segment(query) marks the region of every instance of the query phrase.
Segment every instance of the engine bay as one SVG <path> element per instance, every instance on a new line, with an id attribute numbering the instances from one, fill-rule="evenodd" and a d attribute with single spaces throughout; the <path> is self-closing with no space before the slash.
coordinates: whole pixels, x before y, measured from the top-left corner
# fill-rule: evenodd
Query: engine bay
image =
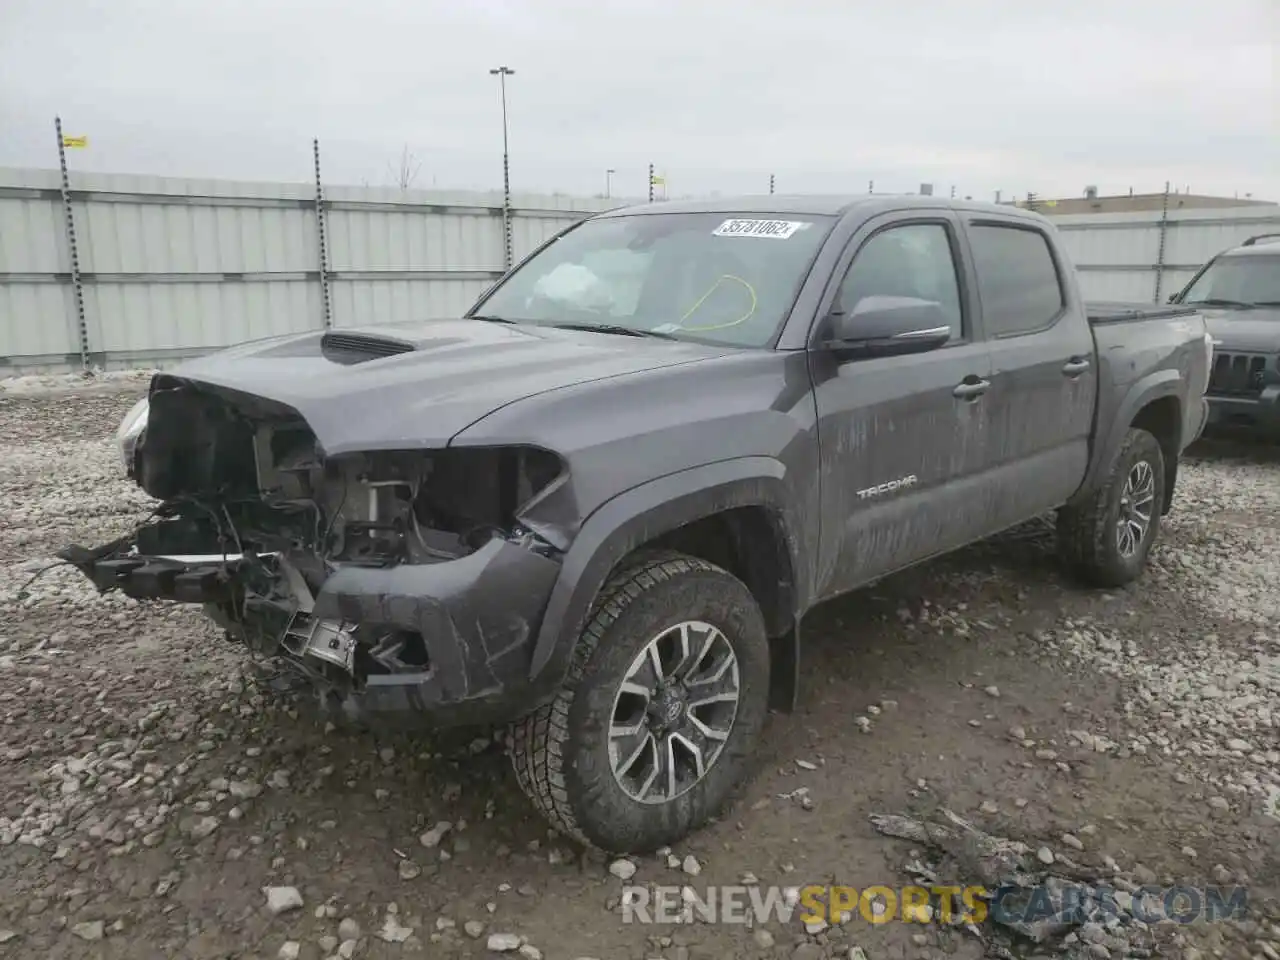
<path id="1" fill-rule="evenodd" d="M 351 692 L 378 675 L 425 675 L 431 668 L 426 632 L 456 633 L 447 597 L 463 593 L 456 585 L 437 598 L 414 585 L 433 568 L 461 562 L 466 572 L 436 574 L 435 584 L 466 584 L 494 575 L 485 565 L 511 566 L 509 550 L 539 558 L 539 582 L 558 565 L 558 550 L 520 522 L 519 511 L 565 475 L 558 456 L 533 446 L 372 452 L 327 457 L 306 423 L 286 407 L 254 396 L 227 393 L 159 375 L 153 385 L 146 422 L 127 464 L 133 478 L 149 495 L 161 501 L 153 519 L 135 531 L 128 544 L 99 564 L 95 583 L 138 597 L 200 602 L 229 637 L 257 654 L 285 661 L 323 691 Z M 339 582 L 353 586 L 340 609 L 323 611 L 325 586 Z M 361 571 L 388 573 L 379 581 L 358 578 Z M 112 563 L 118 572 L 103 580 L 101 570 Z M 468 609 L 465 618 L 478 623 L 481 618 Z"/>
<path id="2" fill-rule="evenodd" d="M 308 551 L 322 562 L 384 565 L 457 559 L 477 550 L 492 537 L 521 537 L 518 511 L 563 476 L 563 464 L 555 454 L 533 447 L 471 448 L 363 453 L 327 459 L 306 423 L 278 404 L 245 395 L 230 399 L 183 383 L 158 381 L 152 395 L 147 424 L 131 465 L 140 487 L 177 513 L 197 523 L 205 519 L 225 552 Z"/>

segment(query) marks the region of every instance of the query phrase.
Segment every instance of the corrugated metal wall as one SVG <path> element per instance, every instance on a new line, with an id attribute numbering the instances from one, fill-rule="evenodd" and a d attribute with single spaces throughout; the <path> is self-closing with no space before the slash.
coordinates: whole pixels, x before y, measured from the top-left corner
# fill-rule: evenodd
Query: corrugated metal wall
<path id="1" fill-rule="evenodd" d="M 107 369 L 166 362 L 245 340 L 324 327 L 319 234 L 314 188 L 307 185 L 182 180 L 116 175 L 73 174 L 70 182 L 91 361 Z M 459 314 L 503 272 L 502 194 L 418 191 L 377 188 L 325 188 L 327 266 L 333 325 L 379 323 Z M 0 170 L 0 373 L 80 368 L 80 339 L 57 170 Z M 513 195 L 513 252 L 517 259 L 570 223 L 619 202 L 558 197 Z"/>
<path id="2" fill-rule="evenodd" d="M 90 358 L 106 369 L 162 363 L 241 341 L 324 326 L 319 233 L 314 188 L 308 185 L 248 183 L 72 173 L 71 183 Z M 503 271 L 502 195 L 372 188 L 325 188 L 325 217 L 332 318 L 334 325 L 369 324 L 455 315 L 467 308 Z M 57 170 L 0 170 L 0 374 L 31 370 L 79 369 L 81 345 Z M 1280 207 L 1173 211 L 1162 226 L 1160 213 L 1091 214 L 1056 217 L 1088 298 L 1153 302 L 1159 274 L 1162 299 L 1181 288 L 1206 259 L 1252 234 L 1280 230 Z M 621 201 L 514 195 L 513 252 L 517 259 L 570 223 Z"/>
<path id="3" fill-rule="evenodd" d="M 1155 301 L 1158 274 L 1160 278 L 1160 301 L 1181 290 L 1206 260 L 1256 234 L 1280 231 L 1280 206 L 1254 207 L 1170 211 L 1163 228 L 1164 248 L 1161 261 L 1161 213 L 1152 212 L 1069 215 L 1052 217 L 1079 272 L 1083 292 L 1086 299 L 1143 302 Z"/>

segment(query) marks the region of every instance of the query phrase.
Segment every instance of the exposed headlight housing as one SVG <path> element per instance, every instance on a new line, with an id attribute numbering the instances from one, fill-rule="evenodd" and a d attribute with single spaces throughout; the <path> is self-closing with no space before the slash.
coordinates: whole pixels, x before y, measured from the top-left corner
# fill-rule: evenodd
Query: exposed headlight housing
<path id="1" fill-rule="evenodd" d="M 146 428 L 149 411 L 149 398 L 143 396 L 128 412 L 123 419 L 117 431 L 116 442 L 123 469 L 128 476 L 133 477 L 134 456 L 137 443 Z"/>

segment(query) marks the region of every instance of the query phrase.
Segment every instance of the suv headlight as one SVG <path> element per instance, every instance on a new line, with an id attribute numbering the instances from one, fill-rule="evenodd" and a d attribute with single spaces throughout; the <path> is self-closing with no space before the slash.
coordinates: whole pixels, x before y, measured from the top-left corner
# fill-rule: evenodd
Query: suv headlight
<path id="1" fill-rule="evenodd" d="M 146 427 L 149 413 L 149 397 L 142 397 L 128 412 L 123 419 L 117 431 L 116 440 L 119 455 L 126 474 L 132 476 L 135 449 L 138 441 Z"/>

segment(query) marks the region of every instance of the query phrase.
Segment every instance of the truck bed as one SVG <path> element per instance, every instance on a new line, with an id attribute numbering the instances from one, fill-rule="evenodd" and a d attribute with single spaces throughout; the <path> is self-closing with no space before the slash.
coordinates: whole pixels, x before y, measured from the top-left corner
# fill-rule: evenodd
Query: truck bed
<path id="1" fill-rule="evenodd" d="M 1169 319 L 1193 315 L 1197 312 L 1194 308 L 1185 306 L 1105 301 L 1086 301 L 1084 305 L 1090 324 L 1102 324 L 1121 323 L 1142 320 Z"/>

